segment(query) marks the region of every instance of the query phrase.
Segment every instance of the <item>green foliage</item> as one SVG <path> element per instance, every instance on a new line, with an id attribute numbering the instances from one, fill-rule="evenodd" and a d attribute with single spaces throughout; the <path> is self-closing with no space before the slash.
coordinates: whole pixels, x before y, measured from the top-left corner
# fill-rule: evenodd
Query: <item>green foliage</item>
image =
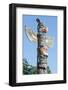
<path id="1" fill-rule="evenodd" d="M 48 65 L 47 68 L 47 73 L 50 74 L 51 74 L 51 71 Z"/>
<path id="2" fill-rule="evenodd" d="M 33 66 L 28 63 L 26 58 L 24 59 L 23 60 L 23 74 L 26 75 L 27 74 L 28 75 L 33 74 L 37 74 L 37 67 L 35 66 Z M 50 74 L 51 74 L 51 71 L 48 65 L 47 68 L 47 73 Z"/>
<path id="3" fill-rule="evenodd" d="M 37 68 L 31 65 L 29 65 L 26 59 L 23 59 L 23 73 L 28 75 L 29 74 L 37 74 Z"/>

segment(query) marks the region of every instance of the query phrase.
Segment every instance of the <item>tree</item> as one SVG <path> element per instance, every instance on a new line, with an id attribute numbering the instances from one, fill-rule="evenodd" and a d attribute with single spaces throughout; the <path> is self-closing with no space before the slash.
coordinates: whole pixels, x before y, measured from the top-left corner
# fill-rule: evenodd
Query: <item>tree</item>
<path id="1" fill-rule="evenodd" d="M 50 74 L 51 74 L 51 71 L 48 65 L 47 68 L 47 73 Z"/>
<path id="2" fill-rule="evenodd" d="M 28 63 L 26 58 L 24 59 L 23 60 L 23 74 L 28 74 L 26 75 L 31 74 L 37 74 L 37 68 L 33 66 Z"/>

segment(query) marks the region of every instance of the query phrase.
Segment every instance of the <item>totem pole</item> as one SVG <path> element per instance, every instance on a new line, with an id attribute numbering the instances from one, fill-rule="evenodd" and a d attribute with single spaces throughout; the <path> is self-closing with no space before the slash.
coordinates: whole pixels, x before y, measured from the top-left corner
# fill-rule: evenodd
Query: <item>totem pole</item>
<path id="1" fill-rule="evenodd" d="M 38 41 L 38 50 L 37 48 L 38 52 L 37 55 L 38 53 L 37 60 L 37 70 L 39 74 L 46 74 L 47 72 L 47 65 L 48 51 L 48 47 L 46 43 L 47 36 L 46 35 L 46 34 L 48 30 L 41 22 L 38 18 L 36 20 L 38 24 L 37 27 L 37 31 L 38 31 L 37 35 Z"/>
<path id="2" fill-rule="evenodd" d="M 47 65 L 48 52 L 48 48 L 53 46 L 53 39 L 52 38 L 47 36 L 48 29 L 49 28 L 45 26 L 41 23 L 40 19 L 37 18 L 36 20 L 37 24 L 37 33 L 33 32 L 31 28 L 26 28 L 25 31 L 26 29 L 26 34 L 30 41 L 33 42 L 37 43 L 37 73 L 40 74 L 47 74 L 47 69 L 48 63 Z"/>

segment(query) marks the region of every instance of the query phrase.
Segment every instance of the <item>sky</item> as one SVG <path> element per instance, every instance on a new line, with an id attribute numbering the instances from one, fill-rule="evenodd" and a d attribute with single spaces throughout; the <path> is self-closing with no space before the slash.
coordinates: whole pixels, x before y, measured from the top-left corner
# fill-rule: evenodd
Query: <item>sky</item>
<path id="1" fill-rule="evenodd" d="M 32 43 L 27 37 L 25 33 L 25 25 L 27 27 L 31 27 L 34 32 L 37 32 L 37 27 L 36 18 L 39 18 L 42 23 L 49 28 L 48 29 L 47 35 L 53 37 L 54 39 L 54 43 L 53 47 L 48 49 L 48 65 L 50 68 L 52 73 L 57 73 L 57 16 L 48 16 L 44 15 L 46 16 L 42 16 L 38 15 L 40 16 L 34 15 L 23 15 L 22 18 L 22 22 L 23 22 L 22 26 L 24 34 L 23 37 L 23 43 L 22 52 L 24 52 L 24 55 L 22 55 L 24 59 L 25 58 L 26 58 L 29 64 L 34 65 L 32 66 L 37 66 L 37 44 L 36 43 Z"/>

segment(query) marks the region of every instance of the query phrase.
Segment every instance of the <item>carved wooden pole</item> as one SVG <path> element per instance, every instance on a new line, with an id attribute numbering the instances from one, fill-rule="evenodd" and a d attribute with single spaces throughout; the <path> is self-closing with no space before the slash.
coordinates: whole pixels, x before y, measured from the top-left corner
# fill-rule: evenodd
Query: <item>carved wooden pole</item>
<path id="1" fill-rule="evenodd" d="M 37 73 L 40 74 L 47 74 L 47 64 L 48 52 L 47 53 L 48 49 L 48 47 L 49 46 L 45 45 L 46 38 L 47 38 L 46 34 L 47 30 L 46 29 L 40 21 L 41 20 L 37 19 L 36 20 L 38 24 L 37 27 L 38 31 L 37 35 L 38 41 L 38 47 L 37 51 L 38 49 L 37 60 Z"/>
<path id="2" fill-rule="evenodd" d="M 31 42 L 33 42 L 37 43 L 37 73 L 40 74 L 47 74 L 47 65 L 48 67 L 47 63 L 48 53 L 48 48 L 53 46 L 53 38 L 51 37 L 49 37 L 45 34 L 48 32 L 48 28 L 43 25 L 38 18 L 37 20 L 36 18 L 37 24 L 37 33 L 33 32 L 31 28 L 27 28 L 25 29 L 27 37 L 28 37 Z"/>

